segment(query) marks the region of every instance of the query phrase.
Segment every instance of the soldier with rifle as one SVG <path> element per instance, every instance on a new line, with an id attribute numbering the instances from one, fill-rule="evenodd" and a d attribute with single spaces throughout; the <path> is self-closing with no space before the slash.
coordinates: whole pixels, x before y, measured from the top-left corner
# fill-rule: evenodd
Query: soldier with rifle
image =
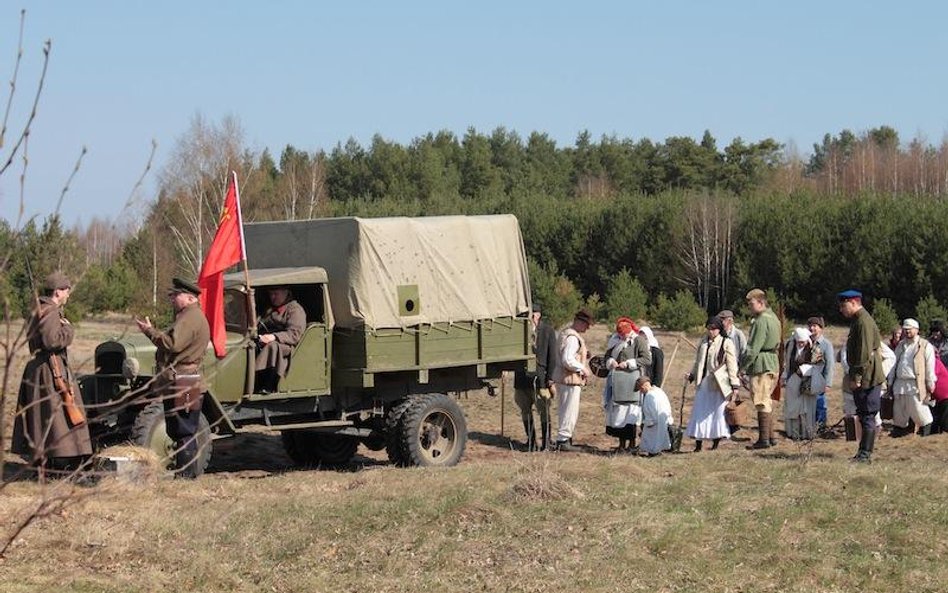
<path id="1" fill-rule="evenodd" d="M 80 392 L 68 364 L 67 348 L 73 343 L 74 329 L 62 312 L 71 292 L 71 282 L 62 272 L 54 272 L 46 278 L 43 296 L 35 295 L 35 308 L 27 326 L 27 336 L 32 359 L 27 363 L 20 386 L 13 434 L 12 451 L 22 456 L 38 468 L 68 471 L 76 470 L 92 453 L 91 441 Z"/>

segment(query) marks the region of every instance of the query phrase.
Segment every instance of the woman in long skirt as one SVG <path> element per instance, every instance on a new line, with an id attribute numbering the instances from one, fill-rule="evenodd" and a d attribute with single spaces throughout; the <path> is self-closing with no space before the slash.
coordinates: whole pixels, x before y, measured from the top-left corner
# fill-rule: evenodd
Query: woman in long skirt
<path id="1" fill-rule="evenodd" d="M 728 398 L 737 392 L 740 384 L 737 374 L 737 364 L 733 342 L 722 336 L 723 323 L 719 317 L 711 317 L 706 324 L 708 332 L 707 337 L 700 344 L 692 371 L 685 376 L 688 382 L 698 381 L 698 387 L 686 434 L 691 438 L 696 439 L 695 452 L 702 451 L 702 440 L 712 440 L 712 450 L 717 448 L 722 438 L 728 438 L 730 434 L 725 417 L 725 408 Z"/>
<path id="2" fill-rule="evenodd" d="M 619 439 L 617 452 L 634 451 L 636 447 L 636 435 L 642 416 L 639 394 L 634 389 L 635 381 L 651 363 L 651 356 L 646 337 L 638 335 L 638 328 L 629 317 L 620 317 L 617 321 L 615 333 L 609 338 L 606 354 L 606 367 L 610 370 L 603 396 L 603 405 L 606 419 L 606 433 Z"/>
<path id="3" fill-rule="evenodd" d="M 786 436 L 793 440 L 814 439 L 816 431 L 816 405 L 817 395 L 825 390 L 822 372 L 824 361 L 820 345 L 812 343 L 810 330 L 799 326 L 794 332 L 793 339 L 786 345 L 785 362 L 782 379 L 785 388 L 784 419 Z"/>

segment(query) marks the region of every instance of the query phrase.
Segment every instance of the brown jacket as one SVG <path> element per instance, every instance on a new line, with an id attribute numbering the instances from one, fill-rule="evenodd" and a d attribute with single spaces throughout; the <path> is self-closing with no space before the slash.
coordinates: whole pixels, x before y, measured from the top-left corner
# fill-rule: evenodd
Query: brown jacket
<path id="1" fill-rule="evenodd" d="M 267 368 L 274 368 L 279 376 L 284 376 L 288 370 L 290 357 L 295 347 L 299 342 L 306 327 L 306 313 L 302 306 L 295 300 L 291 300 L 281 307 L 269 309 L 260 320 L 261 333 L 271 333 L 276 337 L 275 341 L 263 346 L 257 354 L 256 361 L 256 370 L 263 370 Z"/>
<path id="2" fill-rule="evenodd" d="M 74 328 L 65 318 L 60 307 L 48 297 L 41 297 L 39 307 L 33 314 L 28 323 L 29 348 L 34 357 L 26 365 L 19 390 L 12 444 L 12 451 L 36 463 L 51 457 L 73 457 L 91 455 L 92 451 L 87 423 L 71 426 L 64 411 L 62 395 L 55 387 L 53 369 L 55 359 L 66 383 L 72 385 L 76 405 L 84 411 L 81 394 L 68 364 L 67 349 L 74 339 Z"/>
<path id="3" fill-rule="evenodd" d="M 159 372 L 172 368 L 200 366 L 208 347 L 210 339 L 210 332 L 208 323 L 198 304 L 195 303 L 186 307 L 177 313 L 171 327 L 164 331 L 151 328 L 145 330 L 145 334 L 157 348 L 156 357 Z"/>

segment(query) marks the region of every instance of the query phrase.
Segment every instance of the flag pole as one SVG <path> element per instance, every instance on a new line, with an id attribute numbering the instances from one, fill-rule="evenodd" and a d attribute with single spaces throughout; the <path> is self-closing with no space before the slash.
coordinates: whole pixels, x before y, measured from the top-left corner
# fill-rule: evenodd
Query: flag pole
<path id="1" fill-rule="evenodd" d="M 232 181 L 234 185 L 237 208 L 238 226 L 240 234 L 241 252 L 241 258 L 248 298 L 248 304 L 247 308 L 250 336 L 253 341 L 257 336 L 256 309 L 254 289 L 251 285 L 248 265 L 246 253 L 246 244 L 244 236 L 242 213 L 240 203 L 240 195 L 237 180 L 236 172 L 232 171 Z"/>

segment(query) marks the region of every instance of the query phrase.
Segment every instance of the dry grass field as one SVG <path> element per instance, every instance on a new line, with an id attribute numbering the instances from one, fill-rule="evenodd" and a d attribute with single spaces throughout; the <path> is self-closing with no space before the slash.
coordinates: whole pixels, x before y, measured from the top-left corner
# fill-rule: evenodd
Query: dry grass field
<path id="1" fill-rule="evenodd" d="M 107 478 L 94 487 L 14 481 L 0 490 L 0 536 L 4 537 L 40 502 L 68 493 L 66 504 L 21 533 L 0 563 L 0 590 L 9 593 L 31 591 L 359 591 L 673 591 L 942 592 L 948 579 L 948 565 L 937 561 L 948 529 L 948 436 L 879 438 L 872 466 L 849 464 L 855 446 L 840 439 L 821 439 L 807 446 L 783 440 L 776 449 L 751 453 L 743 443 L 724 443 L 720 450 L 645 458 L 611 454 L 615 441 L 603 434 L 600 384 L 585 388 L 576 441 L 586 449 L 580 453 L 522 453 L 517 450 L 523 432 L 508 384 L 501 435 L 501 399 L 474 392 L 460 401 L 468 416 L 470 435 L 467 453 L 458 467 L 437 471 L 389 467 L 382 454 L 362 450 L 352 466 L 338 471 L 294 469 L 280 447 L 278 435 L 254 434 L 216 441 L 209 473 L 194 483 L 159 479 L 130 484 Z M 113 322 L 82 324 L 72 358 L 87 369 L 94 343 L 122 330 Z M 677 412 L 684 374 L 695 353 L 683 340 L 665 385 Z M 588 338 L 594 352 L 604 344 L 606 328 L 598 326 Z M 678 336 L 658 333 L 668 361 Z M 839 391 L 831 391 L 830 422 L 840 417 Z M 839 344 L 844 329 L 830 335 Z"/>

